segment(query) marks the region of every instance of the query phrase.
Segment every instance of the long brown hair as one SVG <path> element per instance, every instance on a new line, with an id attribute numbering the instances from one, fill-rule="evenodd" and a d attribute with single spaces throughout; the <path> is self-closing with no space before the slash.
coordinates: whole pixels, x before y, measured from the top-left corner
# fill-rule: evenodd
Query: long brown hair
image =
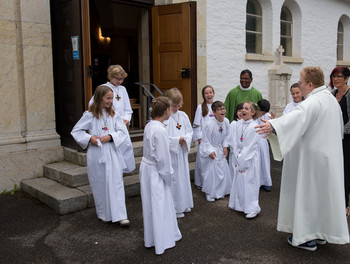
<path id="1" fill-rule="evenodd" d="M 170 108 L 170 102 L 168 98 L 169 97 L 161 96 L 152 100 L 151 106 L 150 109 L 150 114 L 152 119 L 163 116 L 163 115 L 168 108 Z"/>
<path id="2" fill-rule="evenodd" d="M 94 101 L 89 108 L 89 110 L 88 111 L 92 113 L 94 117 L 96 117 L 98 120 L 101 115 L 102 115 L 103 105 L 103 98 L 108 92 L 112 92 L 113 94 L 113 90 L 110 87 L 102 85 L 99 85 L 96 89 L 94 95 Z M 108 108 L 106 110 L 109 115 L 113 117 L 115 114 L 115 112 L 113 108 L 113 104 L 110 104 L 112 105 Z"/>
<path id="3" fill-rule="evenodd" d="M 207 105 L 204 94 L 206 88 L 211 88 L 214 94 L 215 94 L 213 87 L 211 85 L 207 85 L 203 87 L 202 90 L 203 103 L 202 104 L 202 116 L 204 117 L 208 114 L 209 110 L 207 106 Z"/>

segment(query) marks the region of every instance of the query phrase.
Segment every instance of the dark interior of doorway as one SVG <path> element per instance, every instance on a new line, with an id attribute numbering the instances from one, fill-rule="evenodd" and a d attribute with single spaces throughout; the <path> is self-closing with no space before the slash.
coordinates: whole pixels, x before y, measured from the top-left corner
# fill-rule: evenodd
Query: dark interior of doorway
<path id="1" fill-rule="evenodd" d="M 107 82 L 107 70 L 108 66 L 117 64 L 121 65 L 128 74 L 122 85 L 126 87 L 130 99 L 136 99 L 135 103 L 140 103 L 139 87 L 134 83 L 139 81 L 139 67 L 138 38 L 138 29 L 139 31 L 141 8 L 136 6 L 123 4 L 112 1 L 90 0 L 91 61 L 92 65 L 92 92 L 94 92 L 97 86 Z M 135 110 L 133 115 L 134 123 L 134 127 L 140 127 L 143 125 L 138 123 L 140 113 Z"/>

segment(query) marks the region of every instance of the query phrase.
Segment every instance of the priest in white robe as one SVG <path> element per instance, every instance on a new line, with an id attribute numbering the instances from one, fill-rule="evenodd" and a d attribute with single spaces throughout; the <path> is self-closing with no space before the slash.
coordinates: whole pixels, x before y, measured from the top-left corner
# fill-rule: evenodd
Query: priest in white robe
<path id="1" fill-rule="evenodd" d="M 327 242 L 337 244 L 349 243 L 348 227 L 345 210 L 342 146 L 343 124 L 341 111 L 336 100 L 324 85 L 324 76 L 322 70 L 317 67 L 308 67 L 301 70 L 299 83 L 303 95 L 306 99 L 291 112 L 277 119 L 272 120 L 256 127 L 258 133 L 267 133 L 275 160 L 281 160 L 290 152 L 290 160 L 284 160 L 284 168 L 288 166 L 287 162 L 293 162 L 293 158 L 299 164 L 299 168 L 288 167 L 288 170 L 283 168 L 281 187 L 277 230 L 293 234 L 288 238 L 288 242 L 294 246 L 312 251 L 317 249 L 316 243 L 323 244 Z M 300 142 L 300 148 L 292 148 Z"/>

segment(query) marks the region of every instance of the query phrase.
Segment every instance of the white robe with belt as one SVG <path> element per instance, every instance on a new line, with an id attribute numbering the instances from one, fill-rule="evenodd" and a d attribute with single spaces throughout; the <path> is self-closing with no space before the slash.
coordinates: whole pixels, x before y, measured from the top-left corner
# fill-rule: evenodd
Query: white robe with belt
<path id="1" fill-rule="evenodd" d="M 232 209 L 246 213 L 260 213 L 259 199 L 260 179 L 260 155 L 258 145 L 260 137 L 255 131 L 254 127 L 259 124 L 252 119 L 245 121 L 241 119 L 236 122 L 232 122 L 230 126 L 230 139 L 229 137 L 230 154 L 229 158 L 230 168 L 234 175 L 230 193 L 229 206 Z"/>
<path id="2" fill-rule="evenodd" d="M 193 124 L 194 124 L 193 132 L 193 142 L 197 141 L 202 138 L 202 131 L 204 126 L 207 121 L 213 118 L 215 118 L 212 112 L 211 105 L 213 104 L 207 104 L 208 110 L 209 110 L 206 116 L 203 117 L 202 112 L 202 106 L 200 103 L 197 107 Z M 195 185 L 202 187 L 203 183 L 203 174 L 202 169 L 203 163 L 203 159 L 200 154 L 200 151 L 202 144 L 198 144 L 198 146 L 196 158 L 196 162 L 194 179 Z"/>
<path id="3" fill-rule="evenodd" d="M 203 135 L 202 146 L 200 150 L 200 154 L 203 159 L 202 167 L 203 175 L 203 184 L 202 191 L 210 195 L 211 198 L 221 198 L 230 193 L 231 179 L 230 172 L 226 158 L 223 154 L 223 148 L 228 146 L 228 141 L 229 121 L 226 117 L 223 122 L 218 122 L 215 118 L 211 118 L 204 126 L 203 131 Z M 208 156 L 214 151 L 216 155 L 215 159 L 212 159 Z"/>
<path id="4" fill-rule="evenodd" d="M 117 114 L 113 117 L 109 116 L 103 109 L 103 115 L 98 119 L 93 116 L 91 112 L 86 111 L 74 127 L 71 133 L 76 142 L 84 149 L 88 147 L 87 156 L 87 162 L 88 176 L 94 199 L 98 218 L 102 220 L 116 222 L 127 218 L 125 202 L 125 194 L 123 180 L 123 172 L 129 172 L 135 169 L 135 164 L 132 146 L 128 132 L 120 117 Z M 101 143 L 98 139 L 98 147 L 88 143 L 91 137 L 96 136 L 101 137 L 109 134 L 113 137 L 113 142 Z M 109 128 L 106 130 L 102 129 L 105 127 Z"/>
<path id="5" fill-rule="evenodd" d="M 155 254 L 163 254 L 165 249 L 170 248 L 175 246 L 175 242 L 182 238 L 178 225 L 172 196 L 170 192 L 170 187 L 173 181 L 168 136 L 164 125 L 158 121 L 150 121 L 146 126 L 144 131 L 143 152 L 143 156 L 140 168 L 140 181 L 144 229 L 144 243 L 145 247 L 150 247 L 155 246 Z"/>
<path id="6" fill-rule="evenodd" d="M 270 134 L 269 138 L 275 160 L 281 160 L 288 153 L 292 154 L 291 159 L 298 160 L 300 168 L 289 167 L 283 170 L 281 185 L 277 230 L 293 234 L 293 245 L 298 245 L 314 239 L 323 239 L 331 243 L 340 244 L 349 243 L 348 227 L 345 210 L 342 144 L 343 126 L 342 114 L 337 101 L 324 85 L 313 90 L 302 103 L 291 112 L 279 118 L 270 121 L 277 134 Z M 292 149 L 300 141 L 300 149 Z M 288 166 L 286 159 L 284 167 Z"/>
<path id="7" fill-rule="evenodd" d="M 193 208 L 193 201 L 189 170 L 188 154 L 191 146 L 193 132 L 191 124 L 188 117 L 186 113 L 182 111 L 177 111 L 176 114 L 172 113 L 169 120 L 165 121 L 166 127 L 169 137 L 169 143 L 171 156 L 172 166 L 173 170 L 174 168 L 173 182 L 170 188 L 173 197 L 176 213 L 182 213 L 188 208 Z M 180 137 L 183 137 L 186 142 L 182 147 L 179 143 Z"/>

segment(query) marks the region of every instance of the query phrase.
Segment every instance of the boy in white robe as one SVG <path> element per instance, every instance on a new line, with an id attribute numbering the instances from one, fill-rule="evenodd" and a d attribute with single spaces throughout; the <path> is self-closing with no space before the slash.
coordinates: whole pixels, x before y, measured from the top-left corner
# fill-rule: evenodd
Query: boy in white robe
<path id="1" fill-rule="evenodd" d="M 246 102 L 243 106 L 242 118 L 236 122 L 232 122 L 230 126 L 229 136 L 230 156 L 229 163 L 234 173 L 232 185 L 230 193 L 229 207 L 234 210 L 243 212 L 246 214 L 246 218 L 249 219 L 256 217 L 260 212 L 259 200 L 260 178 L 260 155 L 258 147 L 260 136 L 256 134 L 254 127 L 258 124 L 253 118 L 258 118 L 258 111 L 254 103 L 250 102 Z"/>
<path id="2" fill-rule="evenodd" d="M 225 118 L 226 110 L 224 105 L 221 101 L 217 101 L 212 104 L 212 110 L 215 117 L 207 121 L 203 129 L 203 135 L 202 146 L 200 150 L 200 153 L 203 158 L 203 165 L 202 169 L 203 173 L 203 185 L 202 190 L 206 195 L 207 201 L 212 202 L 216 199 L 221 199 L 230 192 L 231 180 L 230 172 L 226 157 L 227 157 L 228 137 L 229 122 L 227 118 Z"/>
<path id="3" fill-rule="evenodd" d="M 262 189 L 268 192 L 272 190 L 272 184 L 270 168 L 270 157 L 269 146 L 266 138 L 262 137 L 260 137 L 259 143 L 260 165 L 260 185 Z M 257 123 L 260 124 L 264 122 L 260 119 L 269 120 L 275 118 L 275 117 L 274 113 L 269 114 L 270 108 L 270 104 L 268 100 L 264 99 L 261 99 L 257 104 L 259 108 L 259 118 L 257 119 Z"/>
<path id="4" fill-rule="evenodd" d="M 173 197 L 176 213 L 178 218 L 184 217 L 184 212 L 190 212 L 193 207 L 193 201 L 189 170 L 188 154 L 191 146 L 193 131 L 190 121 L 186 113 L 179 110 L 182 106 L 183 100 L 181 92 L 177 88 L 173 88 L 166 91 L 165 95 L 170 101 L 171 116 L 166 122 L 165 120 L 166 127 L 169 137 L 169 143 L 171 156 L 172 166 L 174 173 L 173 177 L 174 181 L 170 188 Z"/>
<path id="5" fill-rule="evenodd" d="M 71 133 L 76 142 L 84 149 L 88 147 L 87 156 L 87 162 L 88 176 L 94 199 L 98 218 L 105 222 L 117 222 L 122 226 L 128 226 L 130 223 L 127 217 L 123 179 L 123 172 L 129 172 L 135 169 L 135 164 L 132 146 L 129 135 L 121 118 L 112 110 L 113 92 L 108 86 L 98 86 L 95 93 L 97 99 L 84 114 L 74 127 Z"/>
<path id="6" fill-rule="evenodd" d="M 288 153 L 292 154 L 290 160 L 295 160 L 299 163 L 297 171 L 291 166 L 285 169 L 287 160 L 284 161 L 282 176 L 277 230 L 293 234 L 288 237 L 288 244 L 311 251 L 317 250 L 317 244 L 333 243 L 338 244 L 349 243 L 349 233 L 345 210 L 342 144 L 343 126 L 342 114 L 337 101 L 324 84 L 324 78 L 323 71 L 318 67 L 306 67 L 301 71 L 299 86 L 305 100 L 291 112 L 279 118 L 269 121 L 256 127 L 258 133 L 266 133 L 271 144 L 272 151 L 276 160 L 281 160 Z M 300 149 L 293 148 L 300 142 Z"/>
<path id="7" fill-rule="evenodd" d="M 113 91 L 114 94 L 113 99 L 113 105 L 114 109 L 123 120 L 124 124 L 128 127 L 129 126 L 133 111 L 132 111 L 129 97 L 127 91 L 125 87 L 121 85 L 126 77 L 128 76 L 124 69 L 119 65 L 110 65 L 107 70 L 107 76 L 110 81 L 102 85 L 110 87 Z M 94 95 L 89 102 L 89 107 L 93 103 L 94 99 Z"/>
<path id="8" fill-rule="evenodd" d="M 155 254 L 163 254 L 165 249 L 171 248 L 175 246 L 176 241 L 180 240 L 182 236 L 179 230 L 172 196 L 170 191 L 170 187 L 173 182 L 168 136 L 165 126 L 163 123 L 170 115 L 169 100 L 165 97 L 158 97 L 152 101 L 150 112 L 152 119 L 146 126 L 144 131 L 143 152 L 143 156 L 140 168 L 140 181 L 142 204 L 144 227 L 144 243 L 145 247 L 155 247 Z"/>
<path id="9" fill-rule="evenodd" d="M 202 172 L 203 160 L 200 154 L 201 145 L 202 139 L 202 131 L 205 123 L 210 119 L 214 117 L 211 106 L 213 102 L 214 96 L 215 95 L 213 87 L 209 85 L 205 85 L 202 90 L 203 103 L 198 105 L 196 110 L 195 117 L 193 123 L 193 142 L 198 141 L 198 146 L 196 158 L 196 164 L 195 168 L 194 181 L 196 188 L 201 189 L 203 182 L 203 174 Z"/>

